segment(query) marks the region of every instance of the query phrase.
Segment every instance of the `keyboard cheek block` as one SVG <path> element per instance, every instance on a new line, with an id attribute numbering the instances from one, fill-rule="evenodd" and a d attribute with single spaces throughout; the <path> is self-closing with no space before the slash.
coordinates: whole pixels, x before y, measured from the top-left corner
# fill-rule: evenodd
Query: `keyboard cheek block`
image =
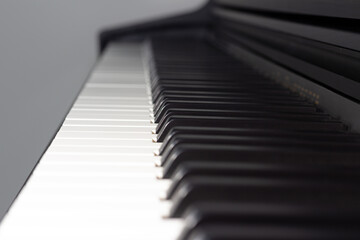
<path id="1" fill-rule="evenodd" d="M 159 178 L 172 180 L 163 198 L 170 202 L 171 208 L 166 217 L 184 219 L 185 226 L 178 240 L 193 239 L 213 240 L 236 239 L 268 240 L 281 239 L 356 239 L 360 232 L 358 227 L 360 192 L 358 185 L 360 180 L 360 135 L 347 131 L 347 126 L 304 99 L 274 82 L 259 75 L 250 68 L 217 49 L 213 48 L 209 42 L 197 39 L 176 40 L 171 38 L 152 38 L 151 84 L 154 122 L 157 123 L 155 141 L 162 144 L 156 154 L 160 157 L 156 164 L 162 169 Z"/>

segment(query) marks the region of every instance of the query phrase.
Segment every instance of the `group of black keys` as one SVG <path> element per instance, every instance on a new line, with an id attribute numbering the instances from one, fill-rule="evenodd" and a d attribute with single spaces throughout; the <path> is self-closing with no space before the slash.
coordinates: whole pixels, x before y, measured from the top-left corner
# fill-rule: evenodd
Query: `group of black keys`
<path id="1" fill-rule="evenodd" d="M 154 123 L 157 123 L 155 141 L 163 143 L 158 152 L 160 160 L 157 164 L 163 168 L 160 178 L 171 179 L 172 183 L 166 194 L 165 198 L 172 201 L 169 218 L 184 218 L 186 224 L 179 240 L 232 240 L 236 239 L 257 240 L 268 240 L 285 239 L 289 240 L 352 239 L 360 239 L 360 136 L 354 133 L 349 132 L 344 124 L 321 110 L 314 104 L 257 73 L 251 68 L 218 49 L 205 40 L 185 38 L 158 37 L 153 39 L 151 44 L 152 54 L 150 64 Z"/>

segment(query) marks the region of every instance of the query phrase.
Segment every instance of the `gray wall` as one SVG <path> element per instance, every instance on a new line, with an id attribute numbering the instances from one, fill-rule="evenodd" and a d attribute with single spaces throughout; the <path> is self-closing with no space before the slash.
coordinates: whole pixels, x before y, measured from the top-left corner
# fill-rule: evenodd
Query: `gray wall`
<path id="1" fill-rule="evenodd" d="M 102 27 L 118 26 L 187 11 L 195 8 L 202 4 L 203 0 L 60 0 L 56 1 L 42 0 L 23 1 L 1 0 L 0 5 L 0 220 L 26 179 L 34 165 L 48 144 L 72 103 L 96 59 L 96 42 L 97 34 Z"/>

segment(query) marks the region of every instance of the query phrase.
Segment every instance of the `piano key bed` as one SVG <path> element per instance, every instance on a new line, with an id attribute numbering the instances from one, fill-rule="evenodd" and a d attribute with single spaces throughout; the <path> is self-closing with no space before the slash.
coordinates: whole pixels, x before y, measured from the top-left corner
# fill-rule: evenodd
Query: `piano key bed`
<path id="1" fill-rule="evenodd" d="M 360 234 L 358 223 L 360 216 L 360 191 L 358 185 L 360 178 L 360 135 L 348 131 L 344 124 L 296 94 L 259 75 L 249 67 L 221 51 L 202 39 L 157 37 L 146 43 L 114 43 L 108 46 L 65 120 L 60 130 L 2 223 L 0 230 L 0 239 L 153 239 L 206 240 L 249 239 L 253 240 L 280 239 L 357 239 Z"/>

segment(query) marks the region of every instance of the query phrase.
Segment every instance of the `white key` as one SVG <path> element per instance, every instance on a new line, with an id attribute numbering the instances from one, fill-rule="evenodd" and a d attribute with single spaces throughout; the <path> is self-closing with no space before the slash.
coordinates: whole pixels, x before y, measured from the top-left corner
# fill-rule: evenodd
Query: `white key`
<path id="1" fill-rule="evenodd" d="M 149 132 L 144 130 L 142 131 L 132 131 L 128 130 L 126 131 L 118 131 L 120 132 L 112 131 L 62 131 L 57 134 L 56 138 L 57 140 L 65 138 L 70 139 L 121 139 L 125 138 L 126 139 L 147 139 L 149 134 Z"/>
<path id="2" fill-rule="evenodd" d="M 93 107 L 103 105 L 108 105 L 115 106 L 118 108 L 122 109 L 126 109 L 130 108 L 131 109 L 136 108 L 147 109 L 148 107 L 148 99 L 122 98 L 112 98 L 114 99 L 108 98 L 102 98 L 104 99 L 98 98 L 80 98 L 75 102 L 74 107 L 77 108 Z"/>
<path id="3" fill-rule="evenodd" d="M 99 120 L 93 119 L 66 119 L 63 124 L 65 126 L 95 126 L 93 127 L 100 126 L 114 127 L 129 126 L 129 125 L 136 126 L 142 126 L 144 127 L 151 126 L 150 119 L 145 119 L 125 118 L 121 118 L 123 119 L 118 119 L 114 120 L 110 119 L 109 120 L 103 119 L 97 119 Z"/>
<path id="4" fill-rule="evenodd" d="M 140 110 L 138 111 L 110 111 L 104 112 L 94 111 L 90 112 L 90 111 L 87 112 L 71 111 L 66 118 L 66 120 L 110 120 L 114 121 L 126 119 L 131 120 L 143 120 L 149 117 L 148 111 Z"/>
<path id="5" fill-rule="evenodd" d="M 101 97 L 104 96 L 115 97 L 119 96 L 124 97 L 132 97 L 130 96 L 137 97 L 144 96 L 144 94 L 145 90 L 140 88 L 134 88 L 130 89 L 128 88 L 124 89 L 118 88 L 87 88 L 85 87 L 82 92 L 81 94 L 84 96 L 97 96 Z"/>
<path id="6" fill-rule="evenodd" d="M 129 124 L 119 125 L 115 126 L 105 125 L 78 125 L 80 124 L 64 125 L 62 126 L 62 130 L 67 131 L 86 131 L 115 132 L 131 131 L 138 132 L 142 132 L 144 131 L 151 132 L 152 129 L 154 129 L 154 126 L 150 124 L 148 125 L 136 125 L 131 123 Z"/>

